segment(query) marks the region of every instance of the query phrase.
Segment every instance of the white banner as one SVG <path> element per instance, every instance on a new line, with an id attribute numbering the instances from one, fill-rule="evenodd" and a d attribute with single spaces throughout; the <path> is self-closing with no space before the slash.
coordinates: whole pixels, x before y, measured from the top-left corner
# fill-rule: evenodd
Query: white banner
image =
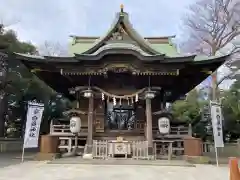
<path id="1" fill-rule="evenodd" d="M 24 143 L 23 148 L 33 148 L 38 147 L 38 143 L 39 133 L 42 117 L 42 116 L 44 109 L 44 105 L 42 104 L 30 102 L 28 104 L 27 118 L 25 130 Z"/>
<path id="2" fill-rule="evenodd" d="M 221 105 L 220 104 L 216 102 L 210 101 L 211 113 L 212 124 L 214 140 L 215 147 L 224 147 L 223 137 L 222 122 L 223 118 L 222 117 Z"/>

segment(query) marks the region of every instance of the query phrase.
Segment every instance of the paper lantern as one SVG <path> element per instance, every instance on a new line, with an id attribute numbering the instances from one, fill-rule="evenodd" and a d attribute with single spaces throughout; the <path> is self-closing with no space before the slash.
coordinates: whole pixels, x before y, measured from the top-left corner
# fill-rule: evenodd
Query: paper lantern
<path id="1" fill-rule="evenodd" d="M 88 98 L 92 97 L 93 93 L 91 89 L 89 89 L 84 92 L 84 97 Z"/>
<path id="2" fill-rule="evenodd" d="M 70 131 L 73 133 L 79 133 L 81 129 L 81 121 L 80 117 L 76 116 L 72 116 L 74 117 L 71 117 L 70 122 Z"/>
<path id="3" fill-rule="evenodd" d="M 162 134 L 168 134 L 170 131 L 170 119 L 167 117 L 162 117 L 158 119 L 158 124 L 159 132 Z"/>
<path id="4" fill-rule="evenodd" d="M 145 99 L 153 99 L 155 97 L 155 93 L 154 92 L 149 90 L 150 91 L 146 91 L 145 94 Z"/>

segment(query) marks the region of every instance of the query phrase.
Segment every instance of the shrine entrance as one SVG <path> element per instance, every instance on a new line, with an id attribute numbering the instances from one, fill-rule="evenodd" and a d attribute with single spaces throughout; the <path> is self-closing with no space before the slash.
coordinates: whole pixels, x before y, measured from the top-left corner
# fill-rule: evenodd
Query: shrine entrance
<path id="1" fill-rule="evenodd" d="M 121 104 L 114 105 L 113 102 L 107 102 L 106 105 L 106 129 L 111 130 L 130 130 L 134 129 L 134 125 L 136 121 L 135 110 L 135 106 L 136 105 L 132 104 L 131 105 L 126 102 L 124 102 Z"/>

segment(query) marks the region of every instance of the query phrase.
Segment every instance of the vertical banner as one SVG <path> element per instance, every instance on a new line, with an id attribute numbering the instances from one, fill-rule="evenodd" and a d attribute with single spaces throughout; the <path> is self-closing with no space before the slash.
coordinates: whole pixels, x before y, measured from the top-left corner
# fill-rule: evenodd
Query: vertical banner
<path id="1" fill-rule="evenodd" d="M 216 148 L 220 147 L 224 147 L 223 137 L 222 122 L 223 118 L 222 117 L 221 104 L 213 101 L 210 101 L 211 112 L 212 126 L 213 130 L 214 142 Z"/>
<path id="2" fill-rule="evenodd" d="M 27 118 L 25 130 L 24 143 L 23 148 L 34 148 L 38 147 L 38 142 L 40 127 L 43 113 L 44 109 L 44 105 L 42 104 L 37 103 L 33 102 L 28 102 L 28 105 Z"/>

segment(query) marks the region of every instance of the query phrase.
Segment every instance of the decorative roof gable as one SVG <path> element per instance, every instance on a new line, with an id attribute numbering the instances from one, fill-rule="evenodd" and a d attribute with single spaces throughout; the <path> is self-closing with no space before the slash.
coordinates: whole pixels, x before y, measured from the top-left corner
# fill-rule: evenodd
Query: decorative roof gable
<path id="1" fill-rule="evenodd" d="M 95 42 L 91 48 L 82 53 L 83 54 L 92 54 L 98 50 L 101 47 L 107 44 L 112 43 L 125 43 L 134 44 L 147 53 L 153 55 L 163 55 L 151 47 L 151 45 L 147 40 L 140 36 L 137 32 L 132 26 L 129 20 L 128 14 L 127 13 L 123 11 L 123 7 L 121 7 L 121 12 L 117 13 L 115 20 L 113 24 L 106 35 L 101 38 L 100 38 Z"/>

